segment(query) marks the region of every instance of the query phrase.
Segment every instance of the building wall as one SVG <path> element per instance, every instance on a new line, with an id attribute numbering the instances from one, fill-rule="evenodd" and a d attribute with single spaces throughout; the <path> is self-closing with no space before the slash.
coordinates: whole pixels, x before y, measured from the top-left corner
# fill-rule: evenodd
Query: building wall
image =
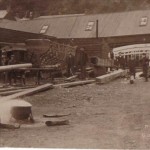
<path id="1" fill-rule="evenodd" d="M 117 37 L 99 38 L 92 38 L 74 39 L 57 39 L 43 35 L 30 33 L 17 31 L 5 29 L 0 28 L 0 42 L 20 43 L 22 43 L 26 41 L 28 39 L 34 39 L 47 38 L 51 40 L 54 40 L 58 42 L 75 46 L 84 47 L 90 57 L 93 56 L 97 56 L 101 58 L 108 58 L 108 54 L 113 48 L 121 46 L 136 44 L 150 43 L 150 35 L 139 35 L 131 36 Z"/>
<path id="2" fill-rule="evenodd" d="M 72 39 L 74 40 L 70 39 L 59 39 L 58 42 L 59 42 L 67 44 L 74 45 L 72 46 L 84 47 L 86 51 L 89 56 L 89 57 L 96 56 L 97 56 L 101 58 L 107 58 L 109 49 L 104 48 L 102 44 L 102 40 L 101 39 L 93 38 L 87 38 L 83 39 Z"/>

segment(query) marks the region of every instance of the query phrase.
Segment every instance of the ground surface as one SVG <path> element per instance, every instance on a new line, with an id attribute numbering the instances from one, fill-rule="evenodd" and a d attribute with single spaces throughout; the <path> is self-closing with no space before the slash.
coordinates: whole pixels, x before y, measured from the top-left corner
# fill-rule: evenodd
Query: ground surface
<path id="1" fill-rule="evenodd" d="M 67 89 L 63 88 L 58 88 L 45 92 L 39 94 L 25 99 L 33 105 L 33 114 L 36 121 L 35 125 L 22 125 L 20 129 L 16 130 L 8 130 L 0 129 L 0 147 L 23 147 L 46 148 L 114 148 L 150 148 L 150 82 L 145 82 L 142 80 L 137 80 L 135 84 L 131 85 L 124 79 L 119 79 L 115 81 L 104 85 L 98 85 L 94 84 L 71 88 Z M 44 125 L 44 121 L 49 119 L 44 119 L 42 115 L 45 114 L 57 113 L 55 112 L 67 113 L 71 113 L 71 115 L 63 118 L 70 120 L 70 125 L 53 127 L 48 127 Z"/>

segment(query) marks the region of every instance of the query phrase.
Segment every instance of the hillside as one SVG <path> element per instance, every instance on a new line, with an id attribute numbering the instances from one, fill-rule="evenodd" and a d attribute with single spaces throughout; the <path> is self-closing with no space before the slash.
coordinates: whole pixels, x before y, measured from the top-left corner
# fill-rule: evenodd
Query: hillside
<path id="1" fill-rule="evenodd" d="M 101 13 L 115 12 L 122 11 L 136 10 L 143 9 L 149 9 L 150 7 L 150 0 L 43 0 L 0 0 L 0 9 L 5 9 L 9 10 L 10 14 L 10 16 L 13 16 L 17 14 L 20 18 L 26 16 L 29 11 L 33 11 L 35 15 L 50 15 L 67 14 L 71 14 L 84 13 L 88 14 Z"/>

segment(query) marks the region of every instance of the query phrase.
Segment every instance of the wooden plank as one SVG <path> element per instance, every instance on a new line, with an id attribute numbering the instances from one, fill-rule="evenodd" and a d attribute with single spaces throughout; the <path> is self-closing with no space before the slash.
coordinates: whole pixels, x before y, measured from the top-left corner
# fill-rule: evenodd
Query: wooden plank
<path id="1" fill-rule="evenodd" d="M 27 68 L 32 67 L 32 64 L 30 63 L 26 63 L 28 64 L 18 64 L 12 65 L 0 66 L 0 72 L 5 71 L 7 71 L 20 68 Z"/>
<path id="2" fill-rule="evenodd" d="M 8 96 L 4 97 L 0 99 L 0 102 L 5 102 L 5 101 L 17 98 L 31 95 L 44 91 L 48 90 L 53 88 L 53 85 L 51 84 L 46 84 L 39 86 L 35 88 L 27 89 L 21 92 Z"/>
<path id="3" fill-rule="evenodd" d="M 101 77 L 96 77 L 97 84 L 98 83 L 102 83 L 100 84 L 106 83 L 115 79 L 119 77 L 122 77 L 126 75 L 127 74 L 127 70 L 125 70 L 119 69 L 121 70 L 117 70 L 108 74 L 100 76 Z"/>
<path id="4" fill-rule="evenodd" d="M 70 77 L 64 80 L 68 81 L 72 81 L 75 80 L 78 76 L 79 75 L 75 75 Z"/>
<path id="5" fill-rule="evenodd" d="M 19 129 L 20 127 L 20 125 L 15 126 L 17 125 L 6 124 L 0 123 L 0 128 L 5 129 Z"/>
<path id="6" fill-rule="evenodd" d="M 22 87 L 8 87 L 0 89 L 0 92 L 4 92 L 17 90 L 24 89 L 34 88 L 36 86 L 24 86 Z"/>
<path id="7" fill-rule="evenodd" d="M 44 114 L 43 117 L 48 118 L 55 118 L 67 116 L 72 115 L 69 113 L 65 114 Z"/>
<path id="8" fill-rule="evenodd" d="M 59 120 L 55 121 L 47 121 L 44 123 L 48 126 L 56 126 L 65 125 L 69 125 L 69 120 Z"/>
<path id="9" fill-rule="evenodd" d="M 24 91 L 22 90 L 24 89 L 17 89 L 19 90 L 8 91 L 0 92 L 0 96 L 6 96 L 20 92 Z"/>
<path id="10" fill-rule="evenodd" d="M 66 88 L 71 87 L 80 86 L 93 83 L 96 81 L 94 80 L 86 80 L 84 81 L 79 81 L 67 83 L 62 84 L 54 85 L 54 87 L 65 87 Z"/>

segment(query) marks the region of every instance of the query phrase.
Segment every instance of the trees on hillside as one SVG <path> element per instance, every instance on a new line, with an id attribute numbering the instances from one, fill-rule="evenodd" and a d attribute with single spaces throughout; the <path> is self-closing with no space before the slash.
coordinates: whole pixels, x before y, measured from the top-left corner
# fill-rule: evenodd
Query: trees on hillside
<path id="1" fill-rule="evenodd" d="M 120 11 L 126 11 L 130 10 L 150 8 L 150 0 L 0 0 L 0 9 L 8 9 L 10 13 L 12 16 L 18 14 L 19 14 L 19 17 L 23 17 L 27 15 L 27 13 L 31 11 L 37 14 L 44 15 L 48 15 L 67 14 L 86 13 L 88 14 L 99 13 L 104 13 Z"/>

